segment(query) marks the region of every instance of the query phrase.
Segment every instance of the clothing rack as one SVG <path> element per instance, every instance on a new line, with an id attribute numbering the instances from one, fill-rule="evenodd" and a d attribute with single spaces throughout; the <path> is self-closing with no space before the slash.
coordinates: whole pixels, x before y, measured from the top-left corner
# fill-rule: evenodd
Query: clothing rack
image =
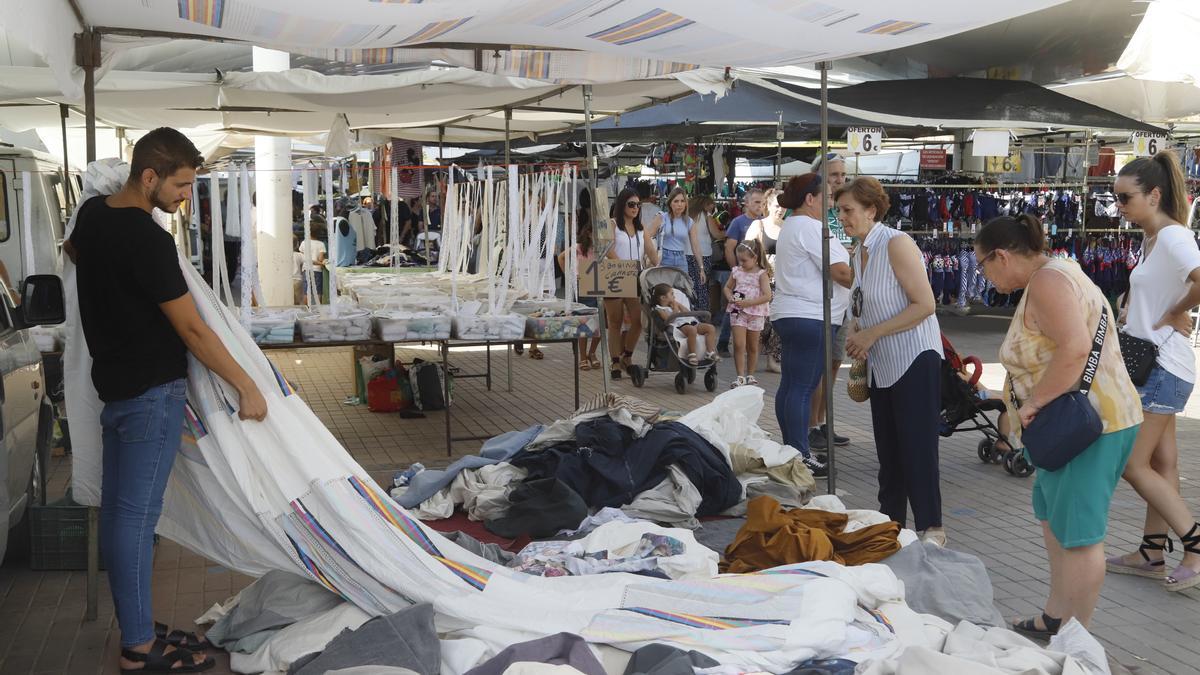
<path id="1" fill-rule="evenodd" d="M 1078 189 L 1082 187 L 1082 183 L 985 183 L 975 184 L 971 183 L 959 184 L 912 183 L 899 182 L 901 183 L 880 183 L 884 189 L 948 189 L 971 190 L 1004 190 L 1009 189 L 1013 190 L 1030 189 Z"/>

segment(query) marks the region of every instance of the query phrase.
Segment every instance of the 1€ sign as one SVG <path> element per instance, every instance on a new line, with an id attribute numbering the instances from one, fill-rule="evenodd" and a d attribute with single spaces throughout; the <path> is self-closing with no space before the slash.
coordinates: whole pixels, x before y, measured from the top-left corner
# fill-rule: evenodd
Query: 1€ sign
<path id="1" fill-rule="evenodd" d="M 579 295 L 583 297 L 637 298 L 637 283 L 639 271 L 639 262 L 635 260 L 616 260 L 602 257 L 591 261 L 586 267 L 579 270 L 578 285 Z"/>
<path id="2" fill-rule="evenodd" d="M 1160 150 L 1166 148 L 1166 136 L 1155 134 L 1148 132 L 1135 132 L 1131 139 L 1134 151 L 1134 155 L 1140 157 L 1153 156 Z"/>
<path id="3" fill-rule="evenodd" d="M 847 152 L 857 155 L 871 155 L 880 153 L 884 129 L 876 127 L 848 127 L 847 132 Z"/>

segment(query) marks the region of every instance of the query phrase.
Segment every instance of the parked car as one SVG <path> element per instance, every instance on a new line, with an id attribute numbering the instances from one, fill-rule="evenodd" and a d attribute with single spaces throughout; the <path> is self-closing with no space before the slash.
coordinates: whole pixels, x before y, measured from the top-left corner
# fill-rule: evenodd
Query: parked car
<path id="1" fill-rule="evenodd" d="M 0 533 L 7 533 L 7 537 L 0 537 L 0 561 L 8 554 L 25 554 L 29 545 L 29 510 L 34 504 L 44 504 L 47 460 L 53 426 L 54 412 L 47 394 L 41 355 L 29 331 L 30 327 L 61 324 L 65 318 L 62 280 L 56 275 L 28 275 L 21 286 L 20 305 L 14 303 L 4 282 L 0 279 Z"/>

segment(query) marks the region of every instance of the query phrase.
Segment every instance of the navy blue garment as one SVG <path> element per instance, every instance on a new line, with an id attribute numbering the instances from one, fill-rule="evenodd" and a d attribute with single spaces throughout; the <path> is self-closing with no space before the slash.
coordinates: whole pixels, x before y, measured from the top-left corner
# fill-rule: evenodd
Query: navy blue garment
<path id="1" fill-rule="evenodd" d="M 576 426 L 576 438 L 537 452 L 520 451 L 510 459 L 510 463 L 529 472 L 527 479 L 556 478 L 583 497 L 584 502 L 591 508 L 618 507 L 632 502 L 639 494 L 656 486 L 668 477 L 668 465 L 677 464 L 703 496 L 696 516 L 713 515 L 740 503 L 743 489 L 722 454 L 702 437 L 689 428 L 676 422 L 657 423 L 643 438 L 636 439 L 629 428 L 606 417 L 584 422 Z"/>
<path id="2" fill-rule="evenodd" d="M 786 675 L 854 675 L 858 663 L 844 659 L 812 659 L 801 664 L 795 669 L 791 671 Z"/>

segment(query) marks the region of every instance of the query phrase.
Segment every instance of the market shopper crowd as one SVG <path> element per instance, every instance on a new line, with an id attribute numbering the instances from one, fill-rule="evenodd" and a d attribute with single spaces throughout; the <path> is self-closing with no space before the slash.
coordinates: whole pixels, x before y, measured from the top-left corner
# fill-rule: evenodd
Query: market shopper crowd
<path id="1" fill-rule="evenodd" d="M 822 559 L 873 562 L 895 553 L 910 510 L 920 539 L 944 547 L 938 452 L 943 348 L 933 295 L 920 251 L 910 236 L 881 222 L 890 202 L 879 181 L 866 176 L 847 182 L 842 158 L 823 156 L 828 181 L 816 172 L 791 178 L 781 191 L 748 191 L 745 213 L 723 228 L 712 212 L 713 201 L 676 188 L 646 224 L 647 202 L 635 187 L 622 190 L 612 207 L 610 258 L 677 268 L 697 283 L 695 309 L 715 310 L 713 323 L 673 323 L 687 346 L 683 359 L 693 365 L 733 346 L 737 388 L 753 384 L 760 343 L 782 371 L 774 405 L 783 440 L 800 458 L 770 467 L 760 455 L 744 460 L 737 473 L 763 473 L 792 488 L 829 470 L 817 451 L 826 437 L 824 400 L 818 398 L 830 342 L 835 376 L 844 357 L 865 362 L 878 468 L 880 521 L 852 537 L 844 516 L 779 511 L 778 502 L 752 501 L 751 518 L 783 528 L 801 521 L 815 523 L 833 543 Z M 1170 592 L 1200 585 L 1200 525 L 1180 495 L 1175 420 L 1191 393 L 1195 377 L 1189 311 L 1200 302 L 1200 251 L 1184 226 L 1186 201 L 1178 159 L 1162 152 L 1122 168 L 1115 187 L 1123 215 L 1147 233 L 1145 257 L 1133 274 L 1120 316 L 1075 262 L 1047 257 L 1042 224 L 1032 216 L 994 218 L 982 227 L 973 245 L 983 273 L 1002 293 L 1024 290 L 999 355 L 1008 375 L 1004 396 L 1015 448 L 1024 445 L 1037 470 L 1032 498 L 1047 550 L 1052 585 L 1041 616 L 1015 620 L 1014 630 L 1049 638 L 1074 618 L 1086 627 L 1094 613 L 1106 570 L 1156 579 Z M 104 499 L 101 509 L 101 542 L 122 635 L 122 668 L 162 669 L 209 664 L 194 636 L 169 639 L 149 615 L 152 536 L 183 429 L 188 352 L 235 388 L 242 420 L 263 420 L 268 413 L 265 397 L 200 317 L 177 264 L 173 244 L 149 216 L 155 207 L 170 213 L 188 196 L 200 159 L 193 145 L 178 132 L 160 128 L 135 145 L 130 178 L 121 191 L 84 202 L 64 248 L 78 268 L 80 317 L 94 363 L 91 378 L 104 405 Z M 537 436 L 547 445 L 539 453 L 516 447 L 505 458 L 531 480 L 577 481 L 584 509 L 614 505 L 664 486 L 673 496 L 688 481 L 704 488 L 688 516 L 717 514 L 743 499 L 737 475 L 714 448 L 710 419 L 660 422 L 633 400 L 606 399 L 600 417 L 573 426 L 568 438 Z M 1047 418 L 1051 409 L 1082 386 L 1099 427 L 1090 443 L 1054 466 L 1044 463 L 1033 434 L 1083 421 Z M 1111 497 L 1122 476 L 1147 502 L 1145 535 L 1139 551 L 1105 560 L 1103 549 Z M 583 448 L 636 448 L 638 457 L 655 456 L 625 492 L 587 480 L 577 464 Z M 642 306 L 632 299 L 605 299 L 614 379 L 629 365 L 641 334 Z M 758 530 L 738 534 L 733 571 L 756 571 L 787 558 Z M 693 307 L 671 286 L 656 286 L 650 293 L 663 319 Z M 640 439 L 604 415 L 615 408 L 651 430 Z M 595 258 L 590 225 L 583 224 L 575 254 L 580 265 Z M 839 225 L 857 242 L 851 250 L 832 240 L 829 202 Z M 1172 550 L 1172 531 L 1186 555 L 1168 575 L 1162 553 Z M 581 367 L 597 368 L 595 340 L 580 352 Z M 830 330 L 826 331 L 824 277 L 832 279 Z M 105 310 L 140 318 L 136 332 Z M 139 266 L 111 266 L 131 251 L 136 252 Z M 587 559 L 562 561 L 565 567 L 596 564 Z M 604 453 L 588 451 L 588 462 L 602 463 Z M 647 514 L 665 501 L 646 498 Z M 652 539 L 667 551 L 680 542 Z M 535 567 L 548 576 L 544 558 Z"/>

